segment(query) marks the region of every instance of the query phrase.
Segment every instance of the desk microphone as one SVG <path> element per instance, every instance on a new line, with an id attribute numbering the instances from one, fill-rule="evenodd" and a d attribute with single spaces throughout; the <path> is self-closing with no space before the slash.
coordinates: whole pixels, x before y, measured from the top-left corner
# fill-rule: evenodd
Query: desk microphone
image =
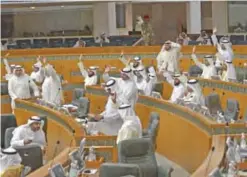
<path id="1" fill-rule="evenodd" d="M 205 177 L 207 177 L 207 174 L 208 170 L 211 160 L 214 150 L 215 152 L 215 148 L 213 145 L 211 148 L 210 154 L 208 160 L 208 161 L 205 172 Z"/>
<path id="2" fill-rule="evenodd" d="M 68 155 L 70 152 L 70 148 L 71 150 L 72 143 L 75 137 L 75 130 L 73 128 L 72 133 L 72 138 L 70 142 Z"/>
<path id="3" fill-rule="evenodd" d="M 54 152 L 52 159 L 52 161 L 49 168 L 51 168 L 53 164 L 54 160 L 54 159 L 57 154 L 58 147 L 60 143 L 59 139 L 56 143 L 56 144 Z"/>

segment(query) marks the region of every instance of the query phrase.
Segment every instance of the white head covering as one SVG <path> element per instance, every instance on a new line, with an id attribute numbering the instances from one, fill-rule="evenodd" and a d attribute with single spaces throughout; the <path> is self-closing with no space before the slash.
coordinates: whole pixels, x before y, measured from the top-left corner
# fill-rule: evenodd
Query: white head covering
<path id="1" fill-rule="evenodd" d="M 226 74 L 227 80 L 232 79 L 236 79 L 237 77 L 236 78 L 236 73 L 234 65 L 233 66 L 232 61 L 228 61 L 228 60 L 225 62 L 227 66 L 227 69 Z"/>
<path id="2" fill-rule="evenodd" d="M 25 72 L 24 68 L 20 65 L 15 65 L 13 72 L 15 75 L 15 71 L 18 70 L 22 70 L 23 73 L 25 73 Z"/>
<path id="3" fill-rule="evenodd" d="M 126 75 L 131 79 L 133 79 L 133 73 L 131 69 L 132 68 L 126 67 L 122 69 L 121 72 L 122 73 Z"/>
<path id="4" fill-rule="evenodd" d="M 213 56 L 211 55 L 208 55 L 204 56 L 204 58 L 205 59 L 209 62 L 210 66 L 213 66 L 214 64 Z"/>
<path id="5" fill-rule="evenodd" d="M 13 166 L 20 165 L 20 164 L 22 160 L 20 156 L 17 152 L 16 150 L 11 147 L 8 148 L 1 151 L 0 165 L 0 169 L 1 173 L 7 169 L 9 167 Z"/>
<path id="6" fill-rule="evenodd" d="M 187 86 L 192 89 L 195 94 L 197 99 L 197 103 L 198 103 L 203 106 L 204 104 L 205 106 L 205 102 L 203 94 L 200 86 L 198 82 L 198 80 L 194 79 L 190 79 L 189 81 L 188 79 Z"/>
<path id="7" fill-rule="evenodd" d="M 10 66 L 11 68 L 15 68 L 16 65 L 15 64 L 11 64 Z"/>
<path id="8" fill-rule="evenodd" d="M 35 123 L 40 123 L 41 125 L 41 130 L 44 125 L 44 121 L 39 117 L 37 116 L 33 116 L 29 118 L 27 124 L 28 125 L 30 126 L 31 124 L 37 122 Z"/>
<path id="9" fill-rule="evenodd" d="M 95 73 L 93 74 L 97 74 L 97 69 L 100 67 L 96 66 L 90 66 L 89 69 L 91 71 Z"/>
<path id="10" fill-rule="evenodd" d="M 135 117 L 136 115 L 134 110 L 130 104 L 123 104 L 119 107 L 118 111 L 122 119 L 125 121 L 131 119 L 129 118 L 134 116 Z"/>
<path id="11" fill-rule="evenodd" d="M 140 56 L 136 56 L 132 59 L 134 59 L 134 61 L 139 63 L 142 64 L 142 60 Z"/>
<path id="12" fill-rule="evenodd" d="M 105 85 L 105 89 L 108 90 L 106 89 L 111 89 L 111 92 L 114 93 L 115 93 L 119 90 L 118 87 L 117 83 L 115 79 L 111 79 L 107 81 Z"/>
<path id="13" fill-rule="evenodd" d="M 144 66 L 143 65 L 139 65 L 136 70 L 136 71 L 140 73 L 140 74 L 145 80 L 147 77 L 147 73 Z"/>

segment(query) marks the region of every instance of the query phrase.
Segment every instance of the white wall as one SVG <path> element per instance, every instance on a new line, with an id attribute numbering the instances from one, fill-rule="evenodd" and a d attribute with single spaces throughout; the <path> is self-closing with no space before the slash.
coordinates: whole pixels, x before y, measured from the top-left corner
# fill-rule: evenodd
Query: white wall
<path id="1" fill-rule="evenodd" d="M 213 27 L 217 27 L 218 33 L 219 34 L 223 34 L 228 32 L 228 12 L 227 14 L 228 5 L 226 1 L 212 1 L 212 25 Z"/>
<path id="2" fill-rule="evenodd" d="M 24 32 L 29 32 L 34 33 L 39 32 L 43 32 L 47 33 L 53 30 L 74 30 L 83 29 L 85 25 L 90 25 L 88 26 L 92 28 L 93 24 L 93 14 L 92 9 L 87 9 L 79 10 L 81 9 L 78 9 L 74 10 L 62 10 L 58 11 L 40 12 L 27 12 L 19 13 L 15 14 L 14 19 L 14 26 L 15 36 L 19 36 Z"/>

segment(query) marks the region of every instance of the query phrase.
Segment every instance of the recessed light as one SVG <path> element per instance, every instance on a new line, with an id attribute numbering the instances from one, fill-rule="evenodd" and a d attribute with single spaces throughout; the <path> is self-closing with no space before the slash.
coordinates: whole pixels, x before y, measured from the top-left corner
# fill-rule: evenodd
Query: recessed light
<path id="1" fill-rule="evenodd" d="M 29 8 L 31 9 L 35 9 L 35 7 L 33 6 L 31 7 Z"/>

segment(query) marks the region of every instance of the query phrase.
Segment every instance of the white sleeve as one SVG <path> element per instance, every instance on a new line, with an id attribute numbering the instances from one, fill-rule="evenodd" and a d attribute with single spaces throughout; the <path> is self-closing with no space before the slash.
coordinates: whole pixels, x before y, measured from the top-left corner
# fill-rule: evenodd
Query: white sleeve
<path id="1" fill-rule="evenodd" d="M 129 66 L 128 60 L 123 56 L 122 55 L 119 59 L 126 67 Z"/>
<path id="2" fill-rule="evenodd" d="M 162 56 L 162 52 L 160 52 L 156 58 L 157 62 L 157 66 L 159 70 L 160 70 L 163 63 Z"/>
<path id="3" fill-rule="evenodd" d="M 15 91 L 14 84 L 14 80 L 12 79 L 10 79 L 8 85 L 8 91 L 10 96 L 12 100 L 15 100 L 17 98 L 17 94 L 16 96 L 14 89 Z"/>
<path id="4" fill-rule="evenodd" d="M 136 96 L 138 93 L 138 91 L 136 87 L 135 83 L 133 83 L 133 87 L 128 90 L 128 92 L 126 92 L 123 94 L 123 98 L 121 99 L 124 99 L 120 101 L 123 101 L 125 103 L 130 103 L 131 100 L 135 98 L 136 98 Z"/>
<path id="5" fill-rule="evenodd" d="M 77 64 L 83 77 L 86 78 L 88 75 L 88 73 L 85 69 L 84 64 L 83 66 L 83 62 L 78 62 Z"/>
<path id="6" fill-rule="evenodd" d="M 110 78 L 110 77 L 108 73 L 103 73 L 102 77 L 105 82 L 106 82 L 111 79 Z"/>
<path id="7" fill-rule="evenodd" d="M 214 47 L 215 46 L 218 44 L 218 40 L 215 34 L 214 33 L 211 37 Z"/>
<path id="8" fill-rule="evenodd" d="M 202 69 L 206 66 L 200 62 L 197 58 L 195 54 L 192 54 L 191 56 L 196 65 Z"/>
<path id="9" fill-rule="evenodd" d="M 11 74 L 11 69 L 8 63 L 7 59 L 4 58 L 3 60 L 7 74 Z"/>
<path id="10" fill-rule="evenodd" d="M 102 115 L 104 119 L 103 120 L 103 121 L 108 122 L 112 122 L 110 121 L 115 120 L 119 118 L 120 116 L 117 110 L 116 104 L 115 104 L 111 101 L 110 100 L 111 104 L 111 107 L 107 109 L 99 115 Z"/>
<path id="11" fill-rule="evenodd" d="M 13 136 L 10 143 L 12 147 L 24 146 L 24 139 L 21 139 L 21 134 L 24 132 L 21 132 L 21 129 L 19 127 L 13 131 L 15 131 L 13 134 Z"/>
<path id="12" fill-rule="evenodd" d="M 167 72 L 163 73 L 163 76 L 166 77 L 167 82 L 171 85 L 174 86 L 174 80 L 171 75 L 172 74 L 170 74 Z"/>
<path id="13" fill-rule="evenodd" d="M 40 96 L 39 90 L 37 86 L 32 79 L 28 76 L 29 78 L 29 84 L 31 88 L 32 88 L 34 92 L 34 96 Z"/>
<path id="14" fill-rule="evenodd" d="M 181 47 L 181 45 L 177 43 L 173 42 L 171 42 L 171 46 L 172 48 L 176 48 L 180 49 Z"/>

